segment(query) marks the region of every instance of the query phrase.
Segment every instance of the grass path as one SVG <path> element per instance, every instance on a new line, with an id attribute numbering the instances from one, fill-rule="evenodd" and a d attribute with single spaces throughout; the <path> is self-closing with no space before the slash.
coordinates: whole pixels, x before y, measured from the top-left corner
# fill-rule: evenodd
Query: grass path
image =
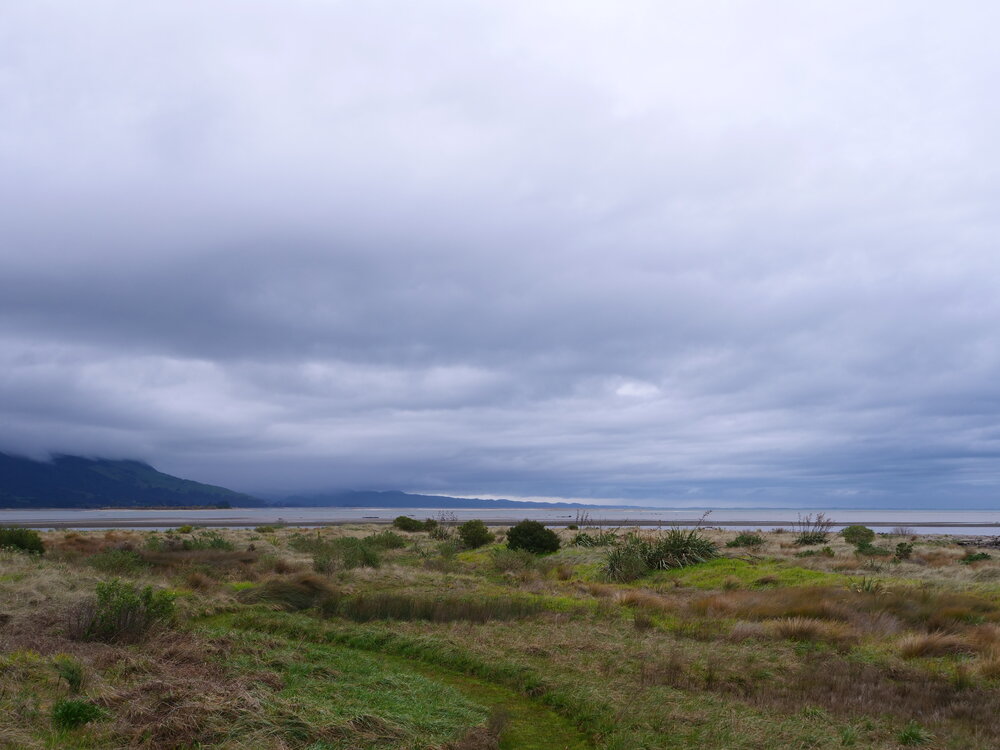
<path id="1" fill-rule="evenodd" d="M 588 750 L 592 746 L 570 720 L 540 702 L 502 685 L 414 657 L 295 635 L 282 635 L 279 628 L 270 628 L 265 635 L 224 615 L 208 618 L 202 622 L 202 629 L 213 635 L 233 634 L 234 628 L 250 650 L 258 649 L 267 642 L 270 656 L 263 659 L 273 668 L 277 667 L 284 673 L 287 685 L 283 695 L 296 701 L 303 711 L 303 718 L 312 721 L 338 716 L 342 720 L 366 701 L 370 709 L 383 720 L 409 727 L 411 739 L 430 740 L 435 733 L 429 723 L 430 717 L 441 712 L 456 714 L 448 724 L 453 725 L 462 714 L 462 706 L 447 698 L 447 691 L 455 691 L 467 708 L 482 709 L 482 713 L 505 717 L 500 745 L 501 750 Z M 438 690 L 423 689 L 418 697 L 414 680 L 436 686 Z M 358 706 L 346 705 L 344 699 L 357 692 Z M 295 620 L 295 615 L 270 613 L 271 618 Z M 337 676 L 327 686 L 324 673 Z M 242 660 L 237 656 L 232 665 L 238 667 Z"/>

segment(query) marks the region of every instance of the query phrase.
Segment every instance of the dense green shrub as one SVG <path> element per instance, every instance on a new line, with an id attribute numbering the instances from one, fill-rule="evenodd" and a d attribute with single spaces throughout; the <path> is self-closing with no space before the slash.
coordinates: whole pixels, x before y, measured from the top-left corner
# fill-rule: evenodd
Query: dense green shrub
<path id="1" fill-rule="evenodd" d="M 834 557 L 835 553 L 833 549 L 827 545 L 818 550 L 815 549 L 805 550 L 795 553 L 795 557 L 800 558 L 811 557 L 815 556 Z"/>
<path id="2" fill-rule="evenodd" d="M 142 638 L 154 624 L 170 620 L 174 612 L 175 595 L 166 591 L 154 591 L 150 585 L 140 588 L 116 578 L 109 581 L 99 582 L 95 588 L 95 599 L 80 606 L 70 624 L 70 635 L 85 640 L 94 640 L 108 642 L 134 642 Z"/>
<path id="3" fill-rule="evenodd" d="M 855 546 L 871 545 L 875 538 L 875 532 L 871 529 L 862 525 L 852 525 L 843 529 L 841 533 L 845 541 Z"/>
<path id="4" fill-rule="evenodd" d="M 460 539 L 465 547 L 472 549 L 484 546 L 494 540 L 494 535 L 489 530 L 482 520 L 475 519 L 467 521 L 459 525 L 457 530 Z"/>
<path id="5" fill-rule="evenodd" d="M 878 557 L 887 557 L 893 555 L 893 551 L 887 548 L 879 546 L 875 546 L 869 543 L 864 543 L 856 546 L 855 554 L 859 556 Z"/>
<path id="6" fill-rule="evenodd" d="M 726 548 L 756 548 L 762 546 L 765 542 L 764 538 L 759 534 L 747 532 L 741 532 L 733 539 L 726 543 Z"/>
<path id="7" fill-rule="evenodd" d="M 44 545 L 39 534 L 35 530 L 17 527 L 0 527 L 0 548 L 6 547 L 33 553 L 44 554 Z"/>
<path id="8" fill-rule="evenodd" d="M 270 524 L 268 525 L 262 525 L 254 527 L 254 531 L 260 534 L 273 533 L 279 530 L 283 526 Z"/>
<path id="9" fill-rule="evenodd" d="M 405 515 L 402 515 L 395 518 L 393 522 L 393 526 L 401 531 L 412 532 L 426 531 L 428 529 L 425 523 Z"/>
<path id="10" fill-rule="evenodd" d="M 52 722 L 56 729 L 63 730 L 71 730 L 77 728 L 93 721 L 108 718 L 105 710 L 89 701 L 78 699 L 62 699 L 53 704 L 52 715 Z"/>
<path id="11" fill-rule="evenodd" d="M 911 559 L 914 547 L 913 543 L 901 542 L 896 545 L 894 557 L 899 561 Z"/>
<path id="12" fill-rule="evenodd" d="M 546 528 L 541 522 L 530 520 L 524 520 L 511 527 L 507 534 L 507 545 L 509 549 L 517 550 L 522 549 L 535 554 L 543 554 L 557 551 L 561 545 L 558 535 L 553 531 Z"/>

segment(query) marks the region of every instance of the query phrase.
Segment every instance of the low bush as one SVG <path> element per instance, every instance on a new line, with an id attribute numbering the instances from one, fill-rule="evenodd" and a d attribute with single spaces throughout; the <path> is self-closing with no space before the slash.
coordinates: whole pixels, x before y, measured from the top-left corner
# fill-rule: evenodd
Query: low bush
<path id="1" fill-rule="evenodd" d="M 991 555 L 984 552 L 973 552 L 969 551 L 964 557 L 959 560 L 960 563 L 967 565 L 973 563 L 992 559 Z"/>
<path id="2" fill-rule="evenodd" d="M 558 535 L 552 530 L 547 528 L 540 522 L 526 519 L 511 527 L 507 533 L 507 545 L 510 550 L 525 550 L 533 554 L 544 554 L 557 551 L 560 547 L 560 541 Z"/>
<path id="3" fill-rule="evenodd" d="M 175 595 L 166 591 L 154 591 L 151 585 L 140 588 L 116 578 L 109 581 L 99 582 L 95 588 L 95 598 L 82 604 L 74 613 L 70 623 L 69 635 L 82 640 L 93 640 L 114 643 L 125 643 L 139 641 L 154 624 L 168 621 L 173 617 L 175 605 Z"/>
<path id="4" fill-rule="evenodd" d="M 901 561 L 910 559 L 913 553 L 914 545 L 911 543 L 901 542 L 896 545 L 894 558 Z"/>
<path id="5" fill-rule="evenodd" d="M 268 524 L 270 525 L 261 525 L 254 528 L 254 532 L 261 534 L 270 533 L 274 533 L 283 527 L 279 525 Z"/>
<path id="6" fill-rule="evenodd" d="M 812 546 L 825 543 L 828 538 L 828 534 L 823 532 L 805 532 L 798 535 L 795 540 L 795 544 L 799 546 Z"/>
<path id="7" fill-rule="evenodd" d="M 814 516 L 808 513 L 805 517 L 800 515 L 795 525 L 797 535 L 794 543 L 800 546 L 811 546 L 825 543 L 834 522 L 823 513 L 818 513 Z"/>
<path id="8" fill-rule="evenodd" d="M 494 537 L 493 533 L 489 531 L 484 522 L 478 519 L 467 521 L 459 525 L 457 531 L 463 545 L 468 548 L 473 549 L 481 547 L 493 541 Z"/>
<path id="9" fill-rule="evenodd" d="M 186 525 L 179 526 L 176 530 L 177 533 L 183 533 L 185 534 L 192 533 L 194 529 L 193 525 L 186 524 Z"/>
<path id="10" fill-rule="evenodd" d="M 658 538 L 649 539 L 631 535 L 607 554 L 602 569 L 602 574 L 607 580 L 621 582 L 633 581 L 654 570 L 678 568 L 707 561 L 718 557 L 718 546 L 706 537 L 696 528 L 685 530 L 674 527 Z"/>
<path id="11" fill-rule="evenodd" d="M 0 527 L 0 548 L 9 548 L 23 551 L 31 553 L 44 554 L 44 544 L 38 532 L 32 529 L 16 527 Z"/>
<path id="12" fill-rule="evenodd" d="M 417 532 L 429 530 L 426 523 L 404 515 L 402 515 L 395 518 L 393 522 L 393 526 L 401 531 L 412 532 Z"/>
<path id="13" fill-rule="evenodd" d="M 54 703 L 52 711 L 52 721 L 55 728 L 59 730 L 72 730 L 96 720 L 106 719 L 108 715 L 105 710 L 89 701 L 78 699 L 63 699 Z"/>
<path id="14" fill-rule="evenodd" d="M 387 529 L 367 537 L 362 540 L 365 544 L 373 548 L 381 550 L 401 549 L 407 545 L 406 539 L 390 530 Z"/>
<path id="15" fill-rule="evenodd" d="M 765 542 L 764 538 L 759 534 L 746 532 L 741 532 L 732 540 L 726 543 L 726 548 L 757 548 L 762 546 Z"/>
<path id="16" fill-rule="evenodd" d="M 575 535 L 572 541 L 573 545 L 587 548 L 609 546 L 617 543 L 618 539 L 617 534 L 612 531 L 599 531 L 593 534 L 586 532 L 581 532 Z"/>
<path id="17" fill-rule="evenodd" d="M 875 538 L 875 532 L 871 529 L 862 525 L 852 525 L 843 529 L 841 533 L 845 541 L 850 544 L 858 547 L 866 545 L 871 545 Z"/>

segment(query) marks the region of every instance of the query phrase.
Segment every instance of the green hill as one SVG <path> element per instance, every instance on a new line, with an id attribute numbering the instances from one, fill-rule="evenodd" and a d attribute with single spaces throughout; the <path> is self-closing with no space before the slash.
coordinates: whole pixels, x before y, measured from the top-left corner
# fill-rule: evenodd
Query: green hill
<path id="1" fill-rule="evenodd" d="M 220 487 L 167 475 L 140 461 L 93 459 L 76 456 L 57 456 L 49 461 L 41 461 L 0 453 L 0 507 L 25 509 L 36 508 L 71 508 L 177 506 L 264 506 L 264 501 Z"/>

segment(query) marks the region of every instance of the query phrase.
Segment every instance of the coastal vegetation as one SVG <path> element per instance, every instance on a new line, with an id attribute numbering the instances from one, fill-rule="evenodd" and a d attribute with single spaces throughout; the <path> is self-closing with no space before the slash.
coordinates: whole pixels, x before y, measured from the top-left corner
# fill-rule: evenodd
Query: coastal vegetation
<path id="1" fill-rule="evenodd" d="M 775 532 L 702 529 L 528 529 L 544 548 L 528 549 L 513 528 L 470 534 L 444 523 L 444 534 L 360 524 L 318 529 L 288 527 L 150 532 L 134 530 L 33 532 L 41 546 L 5 543 L 0 551 L 0 716 L 0 748 L 311 748 L 483 750 L 489 748 L 689 748 L 983 748 L 1000 746 L 1000 560 L 946 537 L 828 532 L 823 546 L 801 544 L 802 529 Z"/>

